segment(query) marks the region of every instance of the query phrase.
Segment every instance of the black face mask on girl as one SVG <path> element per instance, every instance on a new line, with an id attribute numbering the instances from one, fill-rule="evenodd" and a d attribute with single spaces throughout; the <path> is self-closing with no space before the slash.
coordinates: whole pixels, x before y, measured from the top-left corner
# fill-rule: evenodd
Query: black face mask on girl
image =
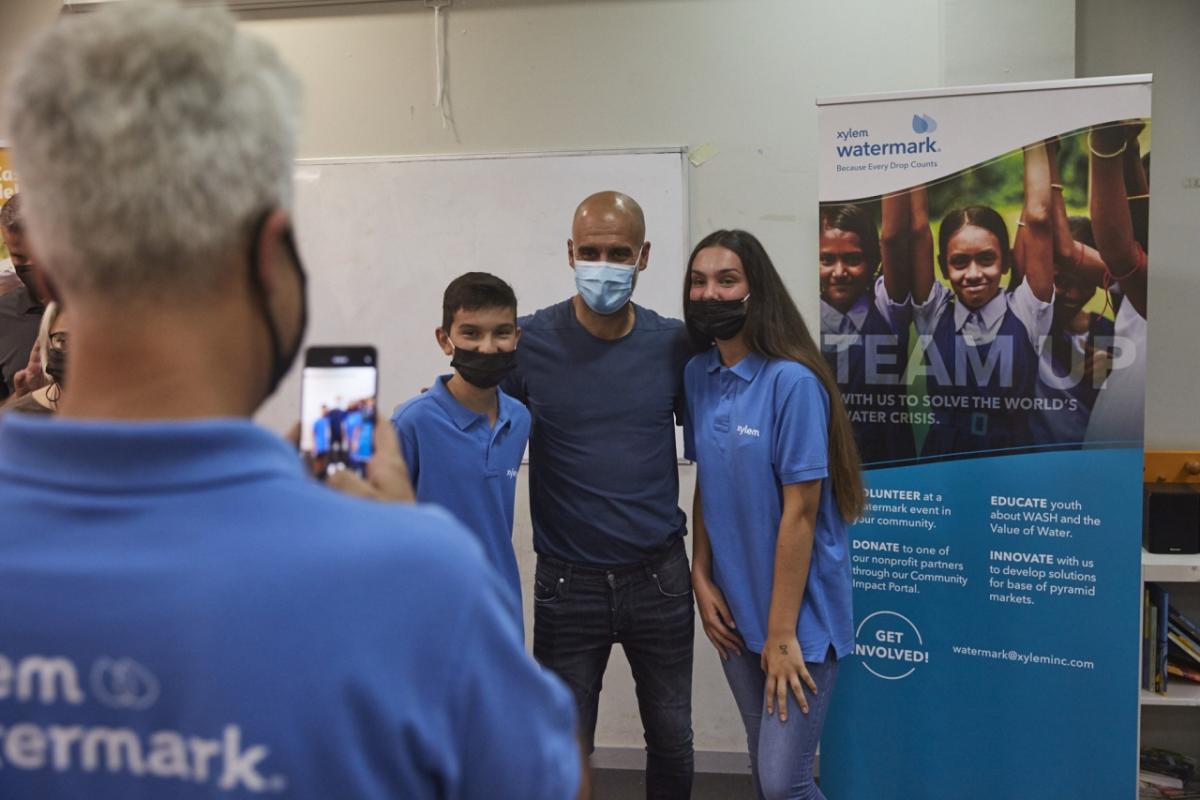
<path id="1" fill-rule="evenodd" d="M 738 300 L 715 300 L 693 301 L 688 304 L 687 321 L 690 327 L 702 337 L 709 340 L 725 340 L 733 338 L 741 331 L 746 319 L 746 305 L 749 295 Z"/>
<path id="2" fill-rule="evenodd" d="M 48 348 L 46 362 L 43 367 L 44 372 L 62 389 L 65 383 L 66 355 L 64 351 L 52 348 Z"/>
<path id="3" fill-rule="evenodd" d="M 466 382 L 478 388 L 486 389 L 495 387 L 516 368 L 516 351 L 484 353 L 477 351 L 470 351 L 455 347 L 451 365 Z"/>

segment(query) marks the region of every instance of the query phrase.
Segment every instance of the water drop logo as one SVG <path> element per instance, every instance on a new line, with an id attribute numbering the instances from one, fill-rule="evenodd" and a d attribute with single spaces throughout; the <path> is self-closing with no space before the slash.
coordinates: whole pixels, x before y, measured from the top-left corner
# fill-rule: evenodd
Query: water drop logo
<path id="1" fill-rule="evenodd" d="M 937 122 L 932 117 L 922 114 L 914 114 L 912 121 L 912 127 L 914 132 L 918 134 L 927 134 L 936 131 L 937 127 Z"/>
<path id="2" fill-rule="evenodd" d="M 103 656 L 94 663 L 91 672 L 91 683 L 94 696 L 103 704 L 114 709 L 144 710 L 154 705 L 158 698 L 160 689 L 158 679 L 150 670 L 130 658 L 115 659 Z"/>

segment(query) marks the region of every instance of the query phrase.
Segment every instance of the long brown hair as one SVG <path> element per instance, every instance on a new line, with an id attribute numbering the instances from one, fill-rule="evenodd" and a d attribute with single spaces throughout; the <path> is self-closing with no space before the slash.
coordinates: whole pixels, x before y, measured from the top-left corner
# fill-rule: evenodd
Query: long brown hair
<path id="1" fill-rule="evenodd" d="M 860 469 L 860 460 L 850 421 L 833 374 L 769 257 L 758 239 L 744 230 L 718 230 L 703 238 L 692 251 L 684 281 L 683 306 L 686 318 L 690 304 L 691 266 L 698 252 L 714 245 L 730 250 L 741 260 L 750 288 L 750 299 L 742 334 L 750 350 L 765 357 L 796 361 L 809 369 L 822 381 L 829 398 L 829 474 L 836 504 L 843 519 L 850 523 L 862 514 L 866 501 Z M 688 326 L 698 348 L 706 349 L 714 344 Z"/>

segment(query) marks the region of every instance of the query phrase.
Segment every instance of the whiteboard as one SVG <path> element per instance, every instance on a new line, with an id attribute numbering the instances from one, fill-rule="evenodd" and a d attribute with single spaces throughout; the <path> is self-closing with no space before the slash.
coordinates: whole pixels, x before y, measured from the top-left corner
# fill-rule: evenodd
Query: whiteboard
<path id="1" fill-rule="evenodd" d="M 379 413 L 389 418 L 395 407 L 450 371 L 449 360 L 436 345 L 434 331 L 441 323 L 441 297 L 448 282 L 466 271 L 491 272 L 512 284 L 522 315 L 563 300 L 576 293 L 566 249 L 575 206 L 590 193 L 616 189 L 636 199 L 644 209 L 651 250 L 648 268 L 639 275 L 633 301 L 667 316 L 680 318 L 683 272 L 689 250 L 686 172 L 683 148 L 653 150 L 459 156 L 302 160 L 296 168 L 295 229 L 308 277 L 309 324 L 306 345 L 371 344 L 378 348 L 380 372 Z M 260 423 L 284 433 L 300 416 L 299 362 L 257 416 Z"/>

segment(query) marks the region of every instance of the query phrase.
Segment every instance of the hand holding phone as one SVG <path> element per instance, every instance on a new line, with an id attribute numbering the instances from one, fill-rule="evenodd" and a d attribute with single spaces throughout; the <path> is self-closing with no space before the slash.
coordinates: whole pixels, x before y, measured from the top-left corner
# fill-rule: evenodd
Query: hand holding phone
<path id="1" fill-rule="evenodd" d="M 375 433 L 376 454 L 368 464 L 365 479 L 349 470 L 342 470 L 329 476 L 326 483 L 332 488 L 349 495 L 387 502 L 416 502 L 416 496 L 395 434 L 390 425 L 377 426 Z"/>
<path id="2" fill-rule="evenodd" d="M 377 406 L 378 371 L 376 349 L 370 346 L 316 346 L 307 348 L 302 378 L 300 450 L 317 478 L 324 479 L 342 470 L 349 470 L 363 476 L 375 450 L 375 433 L 378 427 Z"/>

